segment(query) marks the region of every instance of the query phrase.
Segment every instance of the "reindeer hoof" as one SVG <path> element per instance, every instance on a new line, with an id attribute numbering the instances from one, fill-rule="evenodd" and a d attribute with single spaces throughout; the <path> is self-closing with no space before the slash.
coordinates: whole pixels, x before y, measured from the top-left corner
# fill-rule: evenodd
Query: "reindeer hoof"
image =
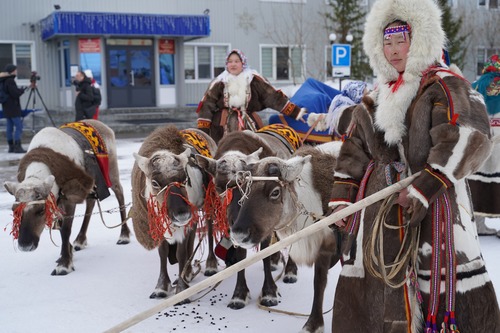
<path id="1" fill-rule="evenodd" d="M 288 284 L 292 284 L 297 282 L 297 277 L 296 275 L 288 274 L 283 277 L 283 282 Z"/>
<path id="2" fill-rule="evenodd" d="M 130 238 L 128 237 L 120 237 L 116 244 L 121 245 L 129 244 L 130 242 Z"/>
<path id="3" fill-rule="evenodd" d="M 260 303 L 262 305 L 268 307 L 276 306 L 278 305 L 278 301 L 277 297 L 271 296 L 265 296 L 261 298 Z"/>
<path id="4" fill-rule="evenodd" d="M 151 299 L 160 299 L 167 298 L 168 296 L 167 292 L 163 290 L 156 290 L 148 297 Z"/>
<path id="5" fill-rule="evenodd" d="M 232 299 L 230 303 L 226 306 L 234 310 L 238 310 L 243 308 L 246 306 L 246 302 L 240 299 Z"/>
<path id="6" fill-rule="evenodd" d="M 68 267 L 58 266 L 51 272 L 52 277 L 53 276 L 63 276 L 68 274 L 75 270 L 73 266 Z"/>
<path id="7" fill-rule="evenodd" d="M 324 326 L 320 326 L 316 328 L 311 327 L 306 323 L 302 329 L 299 333 L 324 333 Z"/>
<path id="8" fill-rule="evenodd" d="M 82 242 L 76 241 L 75 240 L 74 245 L 73 247 L 74 251 L 78 251 L 82 250 L 87 247 L 87 242 L 86 240 Z"/>
<path id="9" fill-rule="evenodd" d="M 217 269 L 211 268 L 206 267 L 204 274 L 206 276 L 210 276 L 214 275 L 218 272 Z"/>

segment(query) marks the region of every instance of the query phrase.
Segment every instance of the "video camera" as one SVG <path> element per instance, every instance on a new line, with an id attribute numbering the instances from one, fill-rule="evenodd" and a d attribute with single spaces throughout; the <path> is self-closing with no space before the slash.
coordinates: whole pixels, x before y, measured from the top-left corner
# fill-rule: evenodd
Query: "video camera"
<path id="1" fill-rule="evenodd" d="M 32 71 L 31 73 L 30 80 L 31 83 L 37 83 L 35 82 L 41 79 L 41 78 L 37 73 L 36 71 Z"/>

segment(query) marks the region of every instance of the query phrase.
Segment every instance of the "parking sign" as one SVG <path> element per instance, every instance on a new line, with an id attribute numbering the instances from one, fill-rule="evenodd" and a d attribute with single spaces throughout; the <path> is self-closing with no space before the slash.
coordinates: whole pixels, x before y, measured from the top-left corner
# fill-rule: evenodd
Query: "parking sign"
<path id="1" fill-rule="evenodd" d="M 351 56 L 351 45 L 347 44 L 332 44 L 332 77 L 341 77 L 350 76 Z"/>

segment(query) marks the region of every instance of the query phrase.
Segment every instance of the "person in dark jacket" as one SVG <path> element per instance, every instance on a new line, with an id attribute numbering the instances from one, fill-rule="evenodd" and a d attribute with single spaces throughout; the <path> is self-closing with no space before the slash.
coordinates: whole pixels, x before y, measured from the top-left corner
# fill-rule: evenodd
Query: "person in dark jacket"
<path id="1" fill-rule="evenodd" d="M 85 119 L 92 119 L 96 110 L 96 106 L 92 104 L 94 98 L 91 86 L 91 79 L 87 77 L 83 71 L 78 71 L 75 77 L 76 93 L 75 108 L 76 114 L 75 121 L 79 121 Z"/>
<path id="2" fill-rule="evenodd" d="M 23 128 L 22 112 L 20 102 L 20 97 L 24 92 L 26 88 L 19 88 L 15 82 L 15 78 L 17 74 L 17 67 L 11 63 L 5 66 L 4 71 L 0 75 L 0 81 L 3 81 L 3 88 L 9 97 L 6 102 L 2 104 L 3 114 L 7 121 L 7 127 L 6 134 L 9 147 L 8 153 L 26 153 L 26 152 L 21 145 L 21 139 Z"/>

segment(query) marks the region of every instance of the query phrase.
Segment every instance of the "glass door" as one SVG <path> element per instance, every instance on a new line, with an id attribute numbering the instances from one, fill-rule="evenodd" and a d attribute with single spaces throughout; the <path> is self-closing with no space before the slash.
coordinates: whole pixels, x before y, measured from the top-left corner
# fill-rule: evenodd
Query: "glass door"
<path id="1" fill-rule="evenodd" d="M 146 107 L 155 106 L 155 96 L 153 60 L 154 56 L 152 46 L 107 45 L 107 52 L 108 96 L 108 103 L 110 108 L 139 107 Z"/>

